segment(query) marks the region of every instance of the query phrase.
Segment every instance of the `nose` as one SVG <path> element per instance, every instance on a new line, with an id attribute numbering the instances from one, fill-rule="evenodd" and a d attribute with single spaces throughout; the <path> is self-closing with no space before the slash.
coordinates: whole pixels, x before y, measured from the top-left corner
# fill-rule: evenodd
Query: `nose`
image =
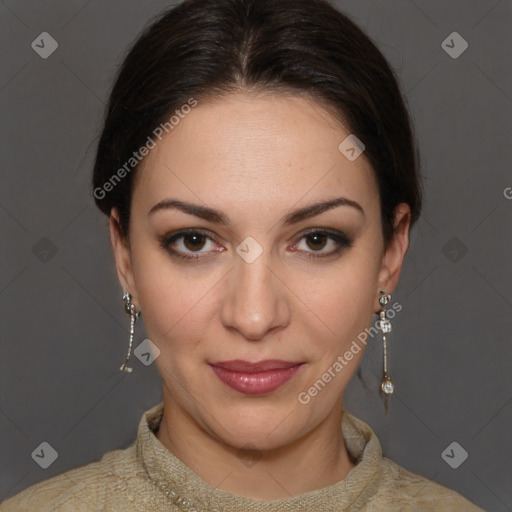
<path id="1" fill-rule="evenodd" d="M 248 340 L 257 341 L 265 338 L 271 331 L 276 332 L 286 327 L 290 320 L 290 305 L 286 293 L 287 288 L 279 277 L 278 273 L 270 267 L 266 251 L 255 260 L 249 263 L 240 257 L 236 257 L 233 270 L 227 276 L 228 282 L 221 310 L 222 323 L 227 329 L 235 331 Z"/>

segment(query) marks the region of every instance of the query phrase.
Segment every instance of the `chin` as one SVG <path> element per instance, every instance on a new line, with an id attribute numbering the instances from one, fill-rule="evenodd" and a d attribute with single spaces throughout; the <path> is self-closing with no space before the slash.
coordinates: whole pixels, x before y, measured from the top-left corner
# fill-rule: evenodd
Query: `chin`
<path id="1" fill-rule="evenodd" d="M 260 407 L 233 413 L 234 406 L 230 406 L 230 413 L 224 413 L 214 414 L 215 417 L 222 417 L 221 427 L 216 426 L 215 430 L 225 443 L 237 449 L 247 449 L 270 450 L 279 448 L 291 442 L 300 435 L 297 430 L 299 423 L 296 417 L 283 413 L 286 409 L 276 406 L 274 410 L 267 409 L 266 413 Z"/>

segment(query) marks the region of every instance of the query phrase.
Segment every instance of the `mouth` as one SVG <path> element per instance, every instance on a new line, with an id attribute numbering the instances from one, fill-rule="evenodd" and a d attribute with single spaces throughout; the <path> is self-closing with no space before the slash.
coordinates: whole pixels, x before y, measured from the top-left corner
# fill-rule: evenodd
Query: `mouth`
<path id="1" fill-rule="evenodd" d="M 269 393 L 279 388 L 297 374 L 297 373 L 306 363 L 298 361 L 286 361 L 273 359 L 256 362 L 252 362 L 240 360 L 222 361 L 209 364 L 213 371 L 222 382 L 233 389 L 242 393 L 251 395 L 264 394 Z"/>

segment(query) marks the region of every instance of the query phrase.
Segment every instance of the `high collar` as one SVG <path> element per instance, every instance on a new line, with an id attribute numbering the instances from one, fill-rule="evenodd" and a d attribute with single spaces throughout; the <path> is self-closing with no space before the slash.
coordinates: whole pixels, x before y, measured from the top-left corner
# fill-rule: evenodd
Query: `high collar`
<path id="1" fill-rule="evenodd" d="M 372 429 L 364 422 L 344 410 L 341 427 L 347 450 L 357 462 L 345 478 L 334 484 L 295 496 L 281 499 L 265 500 L 244 497 L 214 488 L 207 483 L 163 445 L 155 435 L 163 415 L 164 406 L 162 402 L 144 413 L 139 424 L 136 445 L 137 458 L 151 481 L 161 489 L 181 511 L 195 510 L 203 512 L 259 512 L 316 511 L 331 512 L 348 511 L 362 499 L 367 500 L 377 492 L 377 485 L 382 469 L 382 450 L 378 439 Z"/>

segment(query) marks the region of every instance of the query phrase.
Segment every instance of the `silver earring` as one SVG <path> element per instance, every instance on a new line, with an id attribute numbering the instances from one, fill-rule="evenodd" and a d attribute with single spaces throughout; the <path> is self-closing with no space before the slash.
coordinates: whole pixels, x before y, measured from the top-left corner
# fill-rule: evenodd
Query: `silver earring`
<path id="1" fill-rule="evenodd" d="M 377 323 L 378 328 L 382 331 L 383 345 L 383 377 L 380 388 L 386 395 L 391 395 L 394 391 L 394 385 L 390 376 L 388 373 L 387 350 L 387 340 L 386 335 L 393 330 L 390 320 L 386 318 L 386 312 L 384 308 L 391 300 L 391 295 L 386 293 L 385 291 L 380 291 L 381 296 L 378 303 L 383 307 L 379 312 L 380 319 Z"/>
<path id="2" fill-rule="evenodd" d="M 130 316 L 130 332 L 129 347 L 127 356 L 125 362 L 121 365 L 120 370 L 129 373 L 133 371 L 133 368 L 127 366 L 130 357 L 133 344 L 135 322 L 139 315 L 140 315 L 140 311 L 137 312 L 135 306 L 132 302 L 132 297 L 130 293 L 124 292 L 122 300 L 125 302 L 125 310 Z"/>

